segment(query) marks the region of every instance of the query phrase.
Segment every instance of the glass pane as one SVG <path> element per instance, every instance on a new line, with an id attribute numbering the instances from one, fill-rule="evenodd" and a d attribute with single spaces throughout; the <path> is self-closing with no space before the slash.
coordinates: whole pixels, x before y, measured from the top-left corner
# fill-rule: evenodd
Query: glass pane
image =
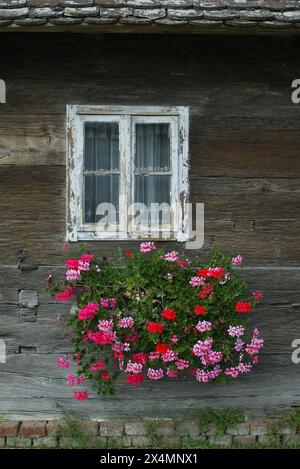
<path id="1" fill-rule="evenodd" d="M 155 176 L 135 176 L 135 202 L 139 203 L 143 203 L 148 206 L 152 203 L 166 203 L 170 204 L 170 176 Z"/>
<path id="2" fill-rule="evenodd" d="M 85 223 L 96 223 L 106 215 L 96 215 L 98 205 L 104 203 L 109 203 L 113 205 L 114 209 L 110 212 L 114 217 L 114 210 L 116 214 L 115 218 L 118 223 L 119 219 L 119 175 L 107 175 L 103 176 L 87 175 L 85 178 Z"/>
<path id="3" fill-rule="evenodd" d="M 112 123 L 99 122 L 95 123 L 85 123 L 85 154 L 84 158 L 85 162 L 85 170 L 119 170 L 119 127 L 118 123 Z"/>
<path id="4" fill-rule="evenodd" d="M 160 176 L 162 175 L 154 176 L 139 176 L 135 175 L 135 202 L 145 204 L 148 210 L 147 211 L 148 215 L 145 219 L 145 223 L 149 225 L 155 223 L 161 225 L 170 224 L 170 211 L 167 209 L 170 205 L 170 176 Z M 159 213 L 156 212 L 157 207 L 150 205 L 152 204 L 164 204 L 166 205 L 159 207 L 164 210 L 159 210 Z M 168 212 L 165 212 L 166 208 Z M 167 208 L 164 206 L 167 205 Z"/>
<path id="5" fill-rule="evenodd" d="M 169 124 L 136 124 L 136 144 L 135 167 L 137 171 L 170 171 L 170 128 Z"/>

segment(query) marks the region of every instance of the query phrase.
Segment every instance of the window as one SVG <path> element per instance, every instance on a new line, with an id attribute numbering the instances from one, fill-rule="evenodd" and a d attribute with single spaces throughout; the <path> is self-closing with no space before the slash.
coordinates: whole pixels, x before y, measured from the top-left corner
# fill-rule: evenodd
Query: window
<path id="1" fill-rule="evenodd" d="M 71 241 L 101 239 L 172 239 L 182 241 L 188 240 L 186 207 L 188 194 L 188 107 L 142 107 L 69 105 L 67 109 L 68 118 L 67 133 L 67 239 Z"/>

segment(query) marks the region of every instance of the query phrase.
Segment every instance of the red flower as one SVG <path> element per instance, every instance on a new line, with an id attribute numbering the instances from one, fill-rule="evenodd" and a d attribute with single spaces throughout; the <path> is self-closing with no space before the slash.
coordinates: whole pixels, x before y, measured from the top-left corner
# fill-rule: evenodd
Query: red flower
<path id="1" fill-rule="evenodd" d="M 72 297 L 75 292 L 75 287 L 67 287 L 65 291 L 61 292 L 57 292 L 55 296 L 55 299 L 58 301 L 67 301 Z"/>
<path id="2" fill-rule="evenodd" d="M 196 273 L 197 276 L 206 278 L 207 276 L 208 269 L 198 269 Z"/>
<path id="3" fill-rule="evenodd" d="M 255 301 L 259 301 L 262 300 L 263 296 L 263 293 L 262 292 L 257 290 L 258 291 L 254 291 L 253 293 L 253 297 Z"/>
<path id="4" fill-rule="evenodd" d="M 197 305 L 194 310 L 195 314 L 198 315 L 205 315 L 206 313 L 206 311 L 204 306 Z"/>
<path id="5" fill-rule="evenodd" d="M 224 273 L 224 268 L 220 267 L 216 267 L 216 268 L 209 269 L 208 276 L 209 277 L 215 278 L 219 280 L 221 279 Z"/>
<path id="6" fill-rule="evenodd" d="M 188 267 L 190 265 L 190 261 L 179 260 L 178 262 L 177 260 L 177 263 L 178 267 L 183 268 Z"/>
<path id="7" fill-rule="evenodd" d="M 205 278 L 210 278 L 221 279 L 224 273 L 224 268 L 220 267 L 214 267 L 216 268 L 202 269 L 198 269 L 197 272 L 197 276 Z"/>
<path id="8" fill-rule="evenodd" d="M 147 330 L 151 333 L 162 333 L 163 329 L 163 325 L 161 323 L 155 322 L 150 322 L 147 327 Z"/>
<path id="9" fill-rule="evenodd" d="M 127 257 L 131 257 L 132 255 L 131 251 L 127 250 L 126 252 L 125 250 L 125 256 Z"/>
<path id="10" fill-rule="evenodd" d="M 106 381 L 110 380 L 110 377 L 108 373 L 102 373 L 101 375 L 101 379 Z"/>
<path id="11" fill-rule="evenodd" d="M 252 304 L 249 302 L 239 302 L 236 304 L 235 311 L 238 312 L 251 312 L 252 310 Z"/>
<path id="12" fill-rule="evenodd" d="M 139 374 L 127 374 L 126 379 L 127 384 L 129 384 L 133 386 L 135 386 L 139 384 L 143 384 L 144 378 L 143 374 L 141 373 L 137 373 Z"/>
<path id="13" fill-rule="evenodd" d="M 88 399 L 89 395 L 88 391 L 84 390 L 86 391 L 74 391 L 73 396 L 74 399 L 81 401 Z"/>
<path id="14" fill-rule="evenodd" d="M 128 342 L 134 342 L 138 340 L 139 340 L 139 334 L 137 331 L 135 332 L 131 335 L 126 334 L 125 337 L 125 341 Z"/>
<path id="15" fill-rule="evenodd" d="M 166 344 L 160 343 L 162 344 L 157 344 L 156 347 L 156 352 L 163 354 L 164 354 L 169 350 L 171 349 L 172 345 L 170 344 Z"/>
<path id="16" fill-rule="evenodd" d="M 85 254 L 81 255 L 80 260 L 83 262 L 87 262 L 89 263 L 94 262 L 95 258 L 94 254 L 86 253 L 88 254 Z"/>
<path id="17" fill-rule="evenodd" d="M 162 316 L 167 319 L 170 320 L 174 321 L 176 318 L 176 311 L 173 310 L 169 308 L 163 310 Z"/>
<path id="18" fill-rule="evenodd" d="M 147 360 L 147 356 L 144 352 L 140 352 L 132 355 L 132 361 L 136 363 L 142 364 L 146 364 Z"/>
<path id="19" fill-rule="evenodd" d="M 114 352 L 114 359 L 122 359 L 124 355 L 122 351 L 118 351 Z"/>
<path id="20" fill-rule="evenodd" d="M 202 287 L 202 288 L 199 295 L 202 299 L 206 297 L 211 295 L 213 293 L 214 289 L 214 287 L 212 283 L 210 283 L 207 285 Z"/>

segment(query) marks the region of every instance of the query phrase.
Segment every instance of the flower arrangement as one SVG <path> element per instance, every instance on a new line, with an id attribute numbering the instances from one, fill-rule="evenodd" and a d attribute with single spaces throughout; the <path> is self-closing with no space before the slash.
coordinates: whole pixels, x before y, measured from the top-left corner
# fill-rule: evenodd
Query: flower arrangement
<path id="1" fill-rule="evenodd" d="M 192 376 L 199 382 L 223 382 L 250 372 L 257 361 L 263 342 L 257 327 L 250 334 L 246 332 L 245 320 L 262 298 L 262 293 L 256 290 L 250 299 L 244 300 L 245 285 L 239 276 L 236 267 L 243 264 L 242 256 L 231 258 L 216 248 L 208 263 L 199 268 L 199 259 L 190 260 L 176 251 L 166 253 L 151 242 L 143 242 L 138 250 L 121 252 L 113 261 L 96 261 L 94 254 L 86 253 L 66 258 L 66 277 L 63 291 L 50 275 L 46 280 L 47 290 L 55 296 L 57 301 L 68 301 L 80 290 L 78 312 L 65 322 L 72 332 L 71 337 L 75 347 L 73 359 L 78 367 L 77 377 L 70 373 L 66 379 L 71 386 L 84 384 L 85 377 L 95 385 L 100 395 L 112 394 L 114 381 L 120 373 L 124 374 L 128 384 L 134 386 L 143 384 L 144 379 L 157 380 L 164 378 L 183 378 Z M 74 399 L 83 400 L 88 397 L 88 391 L 75 390 L 73 395 Z M 58 366 L 69 369 L 71 362 L 69 358 L 58 357 Z"/>

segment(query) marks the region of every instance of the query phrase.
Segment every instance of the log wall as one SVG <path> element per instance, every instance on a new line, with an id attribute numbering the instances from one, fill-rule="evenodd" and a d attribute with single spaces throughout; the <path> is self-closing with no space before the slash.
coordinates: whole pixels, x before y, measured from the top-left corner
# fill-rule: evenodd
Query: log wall
<path id="1" fill-rule="evenodd" d="M 300 366 L 291 363 L 291 341 L 300 336 L 300 237 L 300 107 L 291 102 L 291 81 L 298 77 L 300 68 L 299 41 L 297 37 L 129 35 L 2 33 L 1 37 L 0 78 L 7 82 L 7 103 L 0 106 L 0 337 L 6 341 L 8 355 L 7 364 L 0 364 L 0 412 L 12 418 L 51 418 L 60 416 L 65 408 L 98 418 L 130 414 L 153 415 L 154 411 L 161 415 L 194 414 L 201 407 L 241 406 L 253 413 L 273 412 L 300 404 Z M 266 344 L 261 362 L 252 376 L 226 386 L 200 385 L 193 382 L 149 382 L 141 389 L 130 389 L 121 381 L 115 398 L 102 400 L 94 398 L 80 406 L 67 397 L 68 391 L 64 383 L 64 372 L 55 365 L 57 354 L 68 349 L 56 317 L 70 306 L 55 304 L 43 291 L 44 278 L 51 271 L 61 275 L 62 256 L 65 232 L 65 138 L 66 104 L 175 105 L 190 106 L 190 175 L 191 201 L 205 203 L 205 245 L 198 254 L 205 259 L 215 242 L 231 254 L 242 253 L 246 261 L 243 274 L 252 290 L 258 288 L 264 290 L 265 298 L 252 319 L 261 328 Z M 118 242 L 90 242 L 90 248 L 103 255 L 109 255 L 119 246 Z M 31 298 L 39 298 L 28 303 L 26 290 L 33 291 Z M 122 243 L 131 248 L 135 243 Z"/>

